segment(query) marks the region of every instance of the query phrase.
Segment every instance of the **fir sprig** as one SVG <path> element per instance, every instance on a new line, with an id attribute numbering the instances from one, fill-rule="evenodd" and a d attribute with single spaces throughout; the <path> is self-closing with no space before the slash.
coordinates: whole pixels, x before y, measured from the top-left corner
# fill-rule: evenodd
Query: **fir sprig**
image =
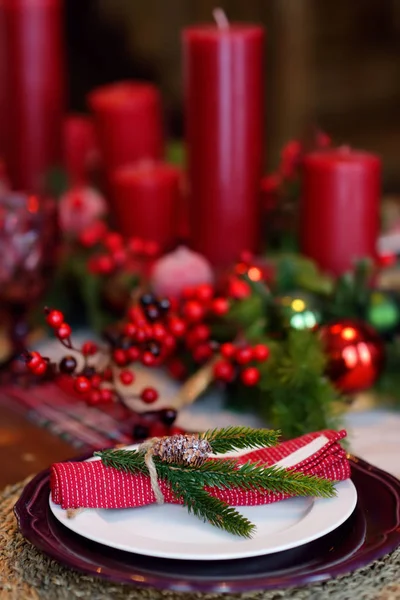
<path id="1" fill-rule="evenodd" d="M 232 450 L 248 448 L 257 448 L 274 446 L 278 443 L 280 432 L 266 429 L 255 429 L 248 427 L 231 426 L 231 427 L 209 430 L 202 434 L 201 437 L 209 442 L 214 453 L 219 453 L 223 454 Z"/>
<path id="2" fill-rule="evenodd" d="M 210 459 L 199 465 L 167 462 L 154 455 L 153 459 L 159 479 L 167 483 L 176 497 L 180 499 L 190 512 L 215 526 L 234 534 L 250 538 L 256 527 L 233 507 L 212 495 L 207 488 L 254 490 L 261 493 L 273 492 L 294 496 L 332 497 L 336 494 L 333 482 L 327 480 L 274 466 L 267 466 L 249 461 L 241 465 L 237 459 Z M 276 444 L 278 437 L 278 432 L 239 427 L 229 427 L 220 430 L 216 429 L 203 433 L 202 437 L 208 440 L 213 451 L 224 453 L 235 448 L 253 448 Z M 128 473 L 148 474 L 148 468 L 145 462 L 145 455 L 139 450 L 106 450 L 96 453 L 106 467 L 112 467 Z"/>

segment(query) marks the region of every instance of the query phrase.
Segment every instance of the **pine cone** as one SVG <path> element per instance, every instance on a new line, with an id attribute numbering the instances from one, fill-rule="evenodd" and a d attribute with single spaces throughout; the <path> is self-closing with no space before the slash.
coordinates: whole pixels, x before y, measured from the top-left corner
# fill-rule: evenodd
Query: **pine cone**
<path id="1" fill-rule="evenodd" d="M 184 464 L 188 465 L 199 466 L 204 463 L 212 449 L 208 441 L 200 438 L 198 434 L 190 434 L 186 435 L 180 434 L 159 439 L 153 446 L 153 455 L 168 463 Z"/>

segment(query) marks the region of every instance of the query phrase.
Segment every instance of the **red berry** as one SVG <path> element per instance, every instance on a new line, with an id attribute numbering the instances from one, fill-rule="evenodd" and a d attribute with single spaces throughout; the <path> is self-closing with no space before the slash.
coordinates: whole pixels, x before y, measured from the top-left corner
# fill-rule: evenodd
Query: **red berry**
<path id="1" fill-rule="evenodd" d="M 155 323 L 153 326 L 153 331 L 152 336 L 155 340 L 162 341 L 164 340 L 167 332 L 166 333 L 166 328 L 160 323 Z"/>
<path id="2" fill-rule="evenodd" d="M 263 362 L 267 360 L 268 360 L 270 354 L 270 350 L 267 345 L 261 344 L 255 345 L 252 350 L 253 358 L 259 362 Z"/>
<path id="3" fill-rule="evenodd" d="M 221 298 L 216 298 L 212 301 L 211 308 L 212 312 L 216 315 L 219 316 L 223 316 L 229 312 L 229 310 L 230 306 L 228 301 L 226 298 L 220 297 Z"/>
<path id="4" fill-rule="evenodd" d="M 147 338 L 147 332 L 145 327 L 141 327 L 137 329 L 135 336 L 135 341 L 139 343 L 143 343 Z"/>
<path id="5" fill-rule="evenodd" d="M 244 299 L 251 295 L 251 289 L 247 282 L 239 279 L 232 279 L 229 285 L 229 296 L 230 296 L 236 299 Z"/>
<path id="6" fill-rule="evenodd" d="M 104 244 L 109 251 L 113 252 L 117 251 L 121 249 L 123 245 L 123 240 L 122 236 L 118 233 L 111 232 L 106 235 L 104 240 Z"/>
<path id="7" fill-rule="evenodd" d="M 34 371 L 34 370 L 43 360 L 41 356 L 38 352 L 34 351 L 32 353 L 31 351 L 27 360 L 27 365 L 29 369 L 29 370 Z"/>
<path id="8" fill-rule="evenodd" d="M 243 383 L 247 386 L 256 386 L 260 379 L 260 372 L 257 368 L 253 367 L 248 367 L 242 371 L 241 376 L 240 376 Z"/>
<path id="9" fill-rule="evenodd" d="M 169 330 L 172 335 L 178 338 L 182 337 L 185 334 L 186 330 L 186 325 L 184 321 L 178 317 L 172 317 L 169 319 L 168 326 Z"/>
<path id="10" fill-rule="evenodd" d="M 158 398 L 159 396 L 157 390 L 153 388 L 149 387 L 143 389 L 140 396 L 142 400 L 146 403 L 150 404 L 155 402 Z"/>
<path id="11" fill-rule="evenodd" d="M 115 350 L 114 350 L 113 354 L 112 354 L 114 362 L 119 366 L 125 366 L 127 363 L 127 355 L 126 353 L 123 349 L 119 348 Z"/>
<path id="12" fill-rule="evenodd" d="M 210 329 L 207 325 L 203 324 L 198 324 L 190 332 L 196 340 L 198 342 L 203 342 L 208 340 L 211 334 Z"/>
<path id="13" fill-rule="evenodd" d="M 40 376 L 44 375 L 47 369 L 47 362 L 43 360 L 40 361 L 38 365 L 34 368 L 32 370 L 34 374 Z"/>
<path id="14" fill-rule="evenodd" d="M 140 358 L 141 354 L 141 353 L 138 347 L 134 346 L 130 347 L 126 352 L 126 353 L 129 362 L 134 362 L 138 360 Z"/>
<path id="15" fill-rule="evenodd" d="M 100 256 L 97 259 L 97 272 L 100 274 L 105 275 L 109 274 L 113 271 L 114 267 L 114 263 L 111 257 L 111 256 L 105 254 Z"/>
<path id="16" fill-rule="evenodd" d="M 211 348 L 210 344 L 206 343 L 202 343 L 195 347 L 192 354 L 195 361 L 196 362 L 204 362 L 206 361 L 212 356 L 213 352 L 212 348 Z"/>
<path id="17" fill-rule="evenodd" d="M 220 351 L 221 353 L 224 358 L 229 359 L 233 358 L 236 352 L 236 348 L 234 344 L 229 342 L 221 345 Z"/>
<path id="18" fill-rule="evenodd" d="M 97 374 L 91 378 L 91 384 L 92 388 L 97 389 L 101 384 L 103 380 L 101 376 Z"/>
<path id="19" fill-rule="evenodd" d="M 212 285 L 208 284 L 201 284 L 195 288 L 195 296 L 200 302 L 205 303 L 209 302 L 213 297 L 214 293 L 214 290 Z"/>
<path id="20" fill-rule="evenodd" d="M 128 248 L 131 253 L 136 255 L 138 254 L 142 254 L 143 252 L 143 246 L 144 244 L 142 239 L 134 237 L 135 238 L 131 238 L 128 242 Z"/>
<path id="21" fill-rule="evenodd" d="M 136 333 L 137 329 L 136 325 L 134 324 L 135 323 L 129 322 L 124 325 L 123 330 L 124 334 L 129 337 L 134 337 Z"/>
<path id="22" fill-rule="evenodd" d="M 105 234 L 107 230 L 106 224 L 102 221 L 97 221 L 88 227 L 80 234 L 79 239 L 80 243 L 85 247 L 88 248 L 92 247 L 96 244 L 102 239 Z"/>
<path id="23" fill-rule="evenodd" d="M 171 335 L 166 335 L 164 340 L 163 343 L 163 349 L 168 352 L 172 352 L 175 348 L 176 346 L 176 342 L 175 338 Z"/>
<path id="24" fill-rule="evenodd" d="M 84 343 L 82 347 L 82 351 L 83 355 L 88 356 L 94 355 L 98 352 L 98 348 L 96 344 L 92 342 L 89 341 Z"/>
<path id="25" fill-rule="evenodd" d="M 109 403 L 113 401 L 113 394 L 112 390 L 106 388 L 100 390 L 100 398 L 102 403 Z"/>
<path id="26" fill-rule="evenodd" d="M 224 360 L 220 360 L 215 363 L 213 371 L 215 378 L 227 382 L 229 382 L 233 380 L 235 374 L 235 370 L 231 363 Z"/>
<path id="27" fill-rule="evenodd" d="M 100 391 L 96 390 L 92 390 L 94 391 L 91 391 L 88 397 L 87 402 L 88 404 L 93 405 L 99 404 L 101 400 L 101 395 Z"/>
<path id="28" fill-rule="evenodd" d="M 243 365 L 247 364 L 251 361 L 253 357 L 253 353 L 251 348 L 249 347 L 244 347 L 236 350 L 235 357 L 236 362 L 241 365 Z"/>
<path id="29" fill-rule="evenodd" d="M 114 263 L 116 266 L 120 266 L 125 264 L 127 260 L 127 254 L 125 250 L 123 249 L 117 249 L 119 250 L 114 250 L 112 253 L 112 259 Z"/>
<path id="30" fill-rule="evenodd" d="M 183 313 L 185 317 L 186 317 L 188 321 L 193 322 L 200 321 L 203 317 L 205 311 L 203 305 L 199 302 L 195 300 L 188 300 L 183 307 Z"/>
<path id="31" fill-rule="evenodd" d="M 123 385 L 128 385 L 132 384 L 134 380 L 134 376 L 132 372 L 128 370 L 124 370 L 120 372 L 119 377 L 120 380 Z"/>
<path id="32" fill-rule="evenodd" d="M 71 327 L 65 322 L 60 325 L 56 331 L 57 336 L 60 340 L 64 340 L 69 338 L 71 334 Z"/>
<path id="33" fill-rule="evenodd" d="M 88 378 L 87 378 L 83 376 L 78 376 L 80 377 L 77 377 L 74 383 L 74 387 L 77 392 L 82 393 L 87 393 L 91 388 L 91 383 Z"/>
<path id="34" fill-rule="evenodd" d="M 153 354 L 149 351 L 145 351 L 142 356 L 141 359 L 142 364 L 149 367 L 154 366 L 156 359 Z"/>
<path id="35" fill-rule="evenodd" d="M 51 310 L 47 316 L 46 319 L 47 322 L 51 327 L 56 328 L 60 326 L 63 322 L 64 320 L 64 316 L 62 312 L 58 310 Z"/>

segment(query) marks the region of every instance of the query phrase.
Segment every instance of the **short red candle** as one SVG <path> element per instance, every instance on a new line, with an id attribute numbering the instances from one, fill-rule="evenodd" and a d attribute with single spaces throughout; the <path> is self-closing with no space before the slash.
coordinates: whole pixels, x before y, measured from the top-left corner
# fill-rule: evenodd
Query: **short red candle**
<path id="1" fill-rule="evenodd" d="M 39 192 L 44 186 L 46 173 L 53 167 L 61 165 L 61 131 L 64 108 L 64 83 L 65 71 L 63 61 L 62 0 L 0 0 L 0 18 L 4 24 L 4 49 L 7 59 L 7 145 L 5 157 L 12 184 L 15 188 Z"/>
<path id="2" fill-rule="evenodd" d="M 63 124 L 63 162 L 71 186 L 87 184 L 99 158 L 98 148 L 93 120 L 90 116 L 76 114 L 70 114 L 65 117 Z"/>
<path id="3" fill-rule="evenodd" d="M 352 150 L 346 147 L 336 149 L 317 151 L 307 154 L 304 160 L 300 221 L 300 240 L 302 253 L 315 261 L 323 271 L 335 275 L 339 275 L 354 267 L 355 260 L 376 255 L 376 246 L 379 229 L 379 206 L 381 194 L 381 163 L 379 157 L 369 153 Z"/>
<path id="4" fill-rule="evenodd" d="M 263 84 L 264 71 L 263 62 L 264 29 L 256 25 L 232 24 L 224 27 L 206 26 L 188 27 L 183 33 L 185 104 L 190 208 L 191 240 L 194 249 L 204 255 L 217 267 L 224 267 L 235 261 L 243 250 L 256 251 L 259 243 L 259 189 L 262 172 L 264 123 Z"/>
<path id="5" fill-rule="evenodd" d="M 163 162 L 144 161 L 133 165 L 127 165 L 116 170 L 113 175 L 112 180 L 113 209 L 120 232 L 127 237 L 136 237 L 157 242 L 162 250 L 170 248 L 176 240 L 177 232 L 177 215 L 180 198 L 181 178 L 181 172 L 177 167 Z"/>
<path id="6" fill-rule="evenodd" d="M 88 98 L 89 104 L 94 114 L 101 153 L 104 167 L 108 177 L 115 168 L 143 159 L 160 159 L 163 155 L 163 135 L 160 94 L 154 85 L 138 82 L 122 82 L 101 87 L 93 91 Z"/>

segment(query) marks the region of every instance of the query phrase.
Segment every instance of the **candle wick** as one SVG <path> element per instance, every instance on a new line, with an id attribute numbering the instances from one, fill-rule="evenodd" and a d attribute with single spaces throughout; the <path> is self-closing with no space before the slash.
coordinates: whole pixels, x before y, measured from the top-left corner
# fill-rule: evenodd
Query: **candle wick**
<path id="1" fill-rule="evenodd" d="M 217 8 L 213 10 L 213 16 L 219 29 L 223 30 L 225 29 L 229 29 L 229 21 L 223 9 L 219 8 Z"/>

